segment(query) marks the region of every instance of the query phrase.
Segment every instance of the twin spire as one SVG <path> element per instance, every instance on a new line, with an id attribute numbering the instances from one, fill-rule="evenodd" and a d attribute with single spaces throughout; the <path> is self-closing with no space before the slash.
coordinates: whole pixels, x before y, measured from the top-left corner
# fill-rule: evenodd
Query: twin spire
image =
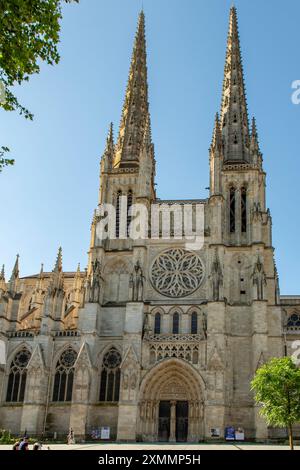
<path id="1" fill-rule="evenodd" d="M 145 26 L 145 16 L 143 10 L 139 16 L 138 25 L 134 45 L 125 97 L 122 113 L 118 138 L 116 145 L 114 145 L 112 125 L 110 129 L 105 152 L 107 166 L 115 168 L 131 168 L 138 167 L 140 154 L 143 142 L 145 130 L 150 121 L 149 114 L 146 51 Z"/>
<path id="2" fill-rule="evenodd" d="M 257 134 L 255 120 L 250 133 L 243 72 L 236 7 L 232 6 L 230 10 L 229 27 L 225 65 L 220 117 L 216 117 L 214 134 L 211 150 L 216 143 L 223 155 L 224 162 L 250 163 L 252 160 L 253 148 L 259 153 Z M 145 141 L 145 132 L 151 140 L 149 108 L 148 99 L 147 66 L 145 30 L 145 16 L 143 10 L 139 16 L 138 26 L 135 39 L 128 81 L 122 113 L 118 137 L 116 145 L 114 143 L 112 125 L 111 125 L 104 154 L 105 168 L 133 168 L 139 166 L 139 159 L 142 146 Z"/>
<path id="3" fill-rule="evenodd" d="M 216 132 L 220 138 L 219 127 L 222 135 L 222 149 L 224 162 L 232 163 L 236 162 L 241 163 L 250 163 L 252 159 L 253 146 L 255 146 L 255 150 L 259 153 L 257 134 L 255 120 L 253 120 L 251 135 L 249 129 L 248 114 L 241 53 L 238 27 L 237 12 L 234 6 L 230 9 L 229 27 L 225 65 L 220 118 L 216 120 L 213 137 L 212 148 L 216 139 Z"/>
<path id="4" fill-rule="evenodd" d="M 144 11 L 142 11 L 139 16 L 138 26 L 136 35 L 134 45 L 128 81 L 123 109 L 121 118 L 119 134 L 116 149 L 116 156 L 114 166 L 127 167 L 132 167 L 137 166 L 147 119 L 149 111 L 146 54 L 145 21 Z"/>
<path id="5" fill-rule="evenodd" d="M 224 145 L 224 161 L 249 161 L 249 150 L 250 140 L 248 122 L 248 115 L 244 82 L 243 70 L 240 46 L 236 8 L 233 6 L 230 10 L 229 30 L 228 35 L 226 56 L 224 74 L 223 90 L 220 125 L 221 125 Z"/>

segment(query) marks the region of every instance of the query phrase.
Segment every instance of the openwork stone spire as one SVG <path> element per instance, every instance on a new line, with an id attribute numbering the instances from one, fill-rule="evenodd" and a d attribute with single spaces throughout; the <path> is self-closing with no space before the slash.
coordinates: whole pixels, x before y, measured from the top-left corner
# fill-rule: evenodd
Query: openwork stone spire
<path id="1" fill-rule="evenodd" d="M 127 87 L 121 120 L 114 164 L 114 167 L 128 168 L 137 166 L 148 113 L 149 112 L 148 97 L 147 72 L 146 55 L 145 24 L 145 18 L 143 10 L 139 16 L 138 27 L 135 40 L 129 75 Z"/>
<path id="2" fill-rule="evenodd" d="M 224 75 L 223 92 L 221 110 L 221 124 L 224 146 L 224 161 L 249 162 L 249 132 L 247 106 L 244 82 L 242 61 L 241 57 L 239 36 L 238 29 L 237 13 L 235 7 L 231 7 L 230 14 L 229 28 Z"/>

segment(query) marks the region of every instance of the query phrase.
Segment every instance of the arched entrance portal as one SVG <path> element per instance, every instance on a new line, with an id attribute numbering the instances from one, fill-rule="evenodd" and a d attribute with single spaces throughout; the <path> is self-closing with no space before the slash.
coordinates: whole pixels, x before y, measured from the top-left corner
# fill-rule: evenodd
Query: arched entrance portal
<path id="1" fill-rule="evenodd" d="M 164 360 L 150 370 L 143 379 L 140 390 L 140 401 L 139 405 L 140 409 L 138 426 L 139 434 L 144 441 L 167 441 L 172 442 L 179 441 L 198 441 L 203 438 L 204 428 L 203 424 L 204 420 L 204 383 L 202 378 L 198 372 L 189 364 L 182 360 L 173 358 Z"/>

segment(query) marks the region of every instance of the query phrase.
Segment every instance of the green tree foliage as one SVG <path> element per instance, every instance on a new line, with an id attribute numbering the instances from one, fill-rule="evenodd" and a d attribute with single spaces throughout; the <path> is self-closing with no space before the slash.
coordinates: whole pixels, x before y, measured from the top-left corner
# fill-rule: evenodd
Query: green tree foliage
<path id="1" fill-rule="evenodd" d="M 0 174 L 1 172 L 5 166 L 10 165 L 11 165 L 15 162 L 13 161 L 15 160 L 6 158 L 6 156 L 9 151 L 10 150 L 6 147 L 2 146 L 1 148 L 0 146 Z"/>
<path id="2" fill-rule="evenodd" d="M 255 400 L 261 407 L 260 414 L 266 419 L 267 423 L 273 426 L 288 427 L 290 447 L 293 451 L 293 438 L 292 425 L 300 421 L 300 370 L 290 357 L 276 358 L 271 360 L 258 369 L 251 383 L 251 388 L 255 394 Z"/>
<path id="3" fill-rule="evenodd" d="M 31 75 L 39 73 L 41 61 L 53 65 L 58 63 L 60 58 L 57 47 L 59 42 L 60 22 L 62 15 L 62 5 L 64 1 L 68 3 L 79 0 L 0 0 L 0 81 L 2 90 L 0 104 L 2 108 L 8 111 L 16 110 L 27 119 L 33 119 L 33 114 L 19 102 L 12 88 L 29 80 Z M 0 172 L 6 164 L 12 164 L 13 160 L 4 158 L 2 153 L 0 163 Z M 6 153 L 6 148 L 2 148 L 2 152 Z"/>

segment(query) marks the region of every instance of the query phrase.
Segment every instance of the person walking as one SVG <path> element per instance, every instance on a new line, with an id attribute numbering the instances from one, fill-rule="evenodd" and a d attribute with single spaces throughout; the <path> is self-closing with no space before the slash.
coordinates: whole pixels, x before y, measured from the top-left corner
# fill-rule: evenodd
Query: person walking
<path id="1" fill-rule="evenodd" d="M 75 441 L 74 432 L 72 428 L 69 429 L 69 435 L 68 433 L 67 439 L 68 445 L 75 444 Z"/>

